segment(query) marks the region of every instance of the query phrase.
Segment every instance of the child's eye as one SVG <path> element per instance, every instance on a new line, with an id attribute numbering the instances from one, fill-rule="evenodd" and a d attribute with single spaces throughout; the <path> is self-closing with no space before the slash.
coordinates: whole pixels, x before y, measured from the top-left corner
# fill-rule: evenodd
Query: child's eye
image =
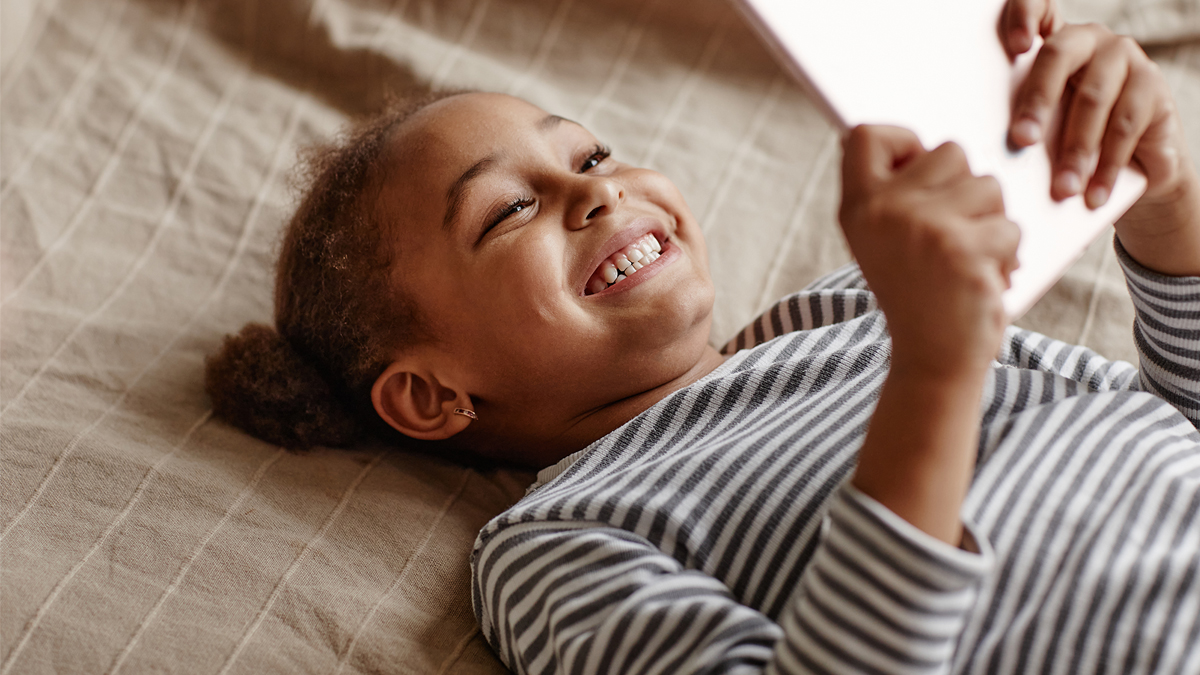
<path id="1" fill-rule="evenodd" d="M 498 225 L 511 216 L 516 214 L 533 205 L 533 199 L 529 198 L 518 198 L 512 200 L 497 210 L 497 211 L 490 220 L 483 233 L 485 233 Z"/>
<path id="2" fill-rule="evenodd" d="M 587 172 L 599 165 L 612 154 L 611 149 L 606 146 L 597 144 L 591 154 L 583 164 L 580 169 L 581 173 Z"/>

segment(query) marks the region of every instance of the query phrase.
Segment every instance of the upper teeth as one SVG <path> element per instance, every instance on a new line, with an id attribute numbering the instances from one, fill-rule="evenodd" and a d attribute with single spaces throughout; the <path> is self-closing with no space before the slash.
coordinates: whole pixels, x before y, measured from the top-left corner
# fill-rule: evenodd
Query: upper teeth
<path id="1" fill-rule="evenodd" d="M 599 293 L 610 285 L 617 283 L 634 274 L 660 257 L 662 246 L 653 234 L 648 234 L 637 241 L 611 256 L 603 262 L 588 283 L 585 294 Z"/>

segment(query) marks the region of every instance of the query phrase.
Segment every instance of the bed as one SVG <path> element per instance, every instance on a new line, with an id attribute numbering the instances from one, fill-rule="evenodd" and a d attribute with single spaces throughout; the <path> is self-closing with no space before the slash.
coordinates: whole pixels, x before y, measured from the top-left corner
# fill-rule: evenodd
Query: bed
<path id="1" fill-rule="evenodd" d="M 470 607 L 468 557 L 477 529 L 521 495 L 533 474 L 513 469 L 470 467 L 379 445 L 293 453 L 256 440 L 213 418 L 202 384 L 203 357 L 247 321 L 269 320 L 273 256 L 295 196 L 289 174 L 298 150 L 413 86 L 468 87 L 513 93 L 592 127 L 622 158 L 664 171 L 681 187 L 707 234 L 718 294 L 712 342 L 721 343 L 774 299 L 848 260 L 836 223 L 838 136 L 771 58 L 727 0 L 3 0 L 0 80 L 0 674 L 149 672 L 506 673 L 479 635 Z M 1130 303 L 1105 236 L 1020 323 L 1055 337 L 1085 343 L 1112 357 L 1133 358 Z M 1141 40 L 1164 69 L 1180 104 L 1194 156 L 1200 157 L 1200 3 L 1195 0 L 1097 0 L 1066 3 L 1068 17 L 1102 21 Z"/>

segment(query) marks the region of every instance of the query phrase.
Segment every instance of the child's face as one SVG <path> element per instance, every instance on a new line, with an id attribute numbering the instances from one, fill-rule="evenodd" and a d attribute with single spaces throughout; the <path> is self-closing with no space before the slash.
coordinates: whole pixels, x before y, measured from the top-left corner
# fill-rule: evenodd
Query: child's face
<path id="1" fill-rule="evenodd" d="M 615 403 L 665 386 L 693 368 L 707 347 L 714 296 L 703 237 L 681 194 L 665 176 L 608 158 L 600 142 L 587 130 L 516 98 L 492 94 L 468 94 L 445 99 L 421 111 L 397 130 L 387 170 L 404 179 L 385 182 L 381 206 L 393 221 L 398 253 L 394 281 L 416 301 L 434 341 L 418 349 L 442 385 L 466 391 L 479 415 L 470 432 L 505 442 L 548 448 L 586 418 Z M 607 262 L 626 263 L 616 255 L 638 256 L 629 247 L 640 242 L 656 249 L 651 234 L 662 248 L 638 262 L 654 261 L 608 288 L 602 281 Z"/>

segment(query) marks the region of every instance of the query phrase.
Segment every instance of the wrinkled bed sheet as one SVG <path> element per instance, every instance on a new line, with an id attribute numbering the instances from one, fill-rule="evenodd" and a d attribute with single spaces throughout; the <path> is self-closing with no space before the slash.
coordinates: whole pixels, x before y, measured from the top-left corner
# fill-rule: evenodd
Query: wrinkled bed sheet
<path id="1" fill-rule="evenodd" d="M 168 671 L 182 673 L 295 672 L 504 673 L 481 639 L 471 615 L 467 559 L 477 528 L 521 495 L 530 473 L 468 467 L 379 446 L 291 454 L 213 420 L 202 386 L 203 356 L 246 321 L 269 320 L 273 251 L 294 199 L 288 178 L 298 150 L 412 86 L 472 87 L 514 93 L 590 126 L 625 159 L 663 171 L 683 189 L 709 238 L 718 292 L 713 343 L 720 343 L 771 301 L 849 259 L 836 227 L 838 138 L 723 0 L 4 0 L 0 121 L 0 673 Z M 1131 359 L 1131 310 L 1109 244 L 1101 240 L 1023 321 L 1024 325 Z M 1066 5 L 1073 17 L 1102 20 L 1143 40 L 1164 68 L 1182 107 L 1196 157 L 1200 151 L 1200 7 L 1189 1 L 1101 0 Z"/>

